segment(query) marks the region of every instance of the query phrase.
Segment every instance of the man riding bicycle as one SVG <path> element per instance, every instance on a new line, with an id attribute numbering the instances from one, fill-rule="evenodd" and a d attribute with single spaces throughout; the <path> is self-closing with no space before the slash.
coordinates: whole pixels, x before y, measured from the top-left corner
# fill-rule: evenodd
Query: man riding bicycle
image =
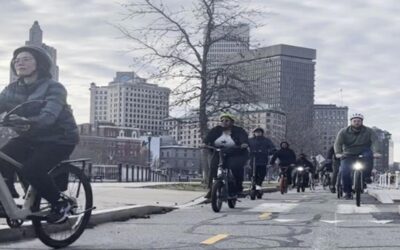
<path id="1" fill-rule="evenodd" d="M 236 190 L 232 190 L 234 193 L 239 194 L 243 191 L 244 165 L 248 159 L 248 134 L 243 128 L 234 125 L 235 117 L 231 114 L 227 113 L 223 113 L 220 117 L 221 124 L 211 129 L 207 135 L 204 142 L 207 145 L 223 148 L 227 150 L 224 163 L 230 168 L 235 179 Z M 212 151 L 212 156 L 210 166 L 208 180 L 208 186 L 209 190 L 205 197 L 206 198 L 211 198 L 211 191 L 213 180 L 217 175 L 219 159 L 218 154 Z"/>
<path id="2" fill-rule="evenodd" d="M 47 172 L 62 161 L 67 159 L 74 149 L 79 140 L 78 129 L 72 111 L 67 103 L 67 92 L 62 84 L 51 79 L 50 70 L 53 64 L 52 60 L 43 48 L 34 46 L 23 46 L 14 51 L 10 69 L 17 75 L 18 80 L 9 84 L 0 94 L 0 113 L 8 112 L 18 105 L 30 101 L 36 101 L 44 105 L 35 107 L 34 102 L 27 108 L 9 116 L 10 123 L 18 125 L 13 127 L 18 135 L 10 140 L 6 145 L 2 147 L 1 151 L 23 165 L 19 177 L 33 186 L 38 193 L 52 205 L 52 212 L 47 218 L 49 222 L 56 223 L 63 222 L 67 217 L 72 207 L 72 202 L 64 198 L 56 185 Z M 15 173 L 3 162 L 0 167 L 0 171 L 4 177 L 9 188 L 14 197 L 19 197 L 13 185 Z"/>
<path id="3" fill-rule="evenodd" d="M 364 115 L 355 112 L 350 118 L 351 125 L 340 130 L 336 138 L 334 146 L 335 152 L 337 158 L 342 158 L 339 171 L 342 177 L 343 189 L 346 199 L 352 199 L 352 180 L 351 176 L 352 170 L 352 165 L 356 162 L 358 156 L 362 155 L 365 160 L 366 167 L 363 172 L 364 182 L 368 184 L 371 183 L 371 174 L 373 166 L 373 158 L 381 155 L 377 152 L 378 146 L 377 136 L 372 129 L 363 125 Z"/>
<path id="4" fill-rule="evenodd" d="M 256 162 L 251 162 L 251 166 L 255 166 L 256 170 L 256 190 L 261 190 L 263 180 L 264 180 L 267 173 L 267 167 L 269 156 L 275 151 L 275 147 L 272 141 L 268 138 L 264 136 L 264 130 L 261 128 L 256 128 L 253 132 L 253 137 L 249 139 L 249 143 L 250 151 L 253 156 L 251 160 Z"/>
<path id="5" fill-rule="evenodd" d="M 270 162 L 271 165 L 274 165 L 276 160 L 279 159 L 279 166 L 282 170 L 283 167 L 287 167 L 287 171 L 286 169 L 288 184 L 290 185 L 292 182 L 292 173 L 293 167 L 296 162 L 296 156 L 295 152 L 291 149 L 290 150 L 288 142 L 285 141 L 280 143 L 280 150 L 276 151 L 273 156 Z"/>
<path id="6" fill-rule="evenodd" d="M 309 168 L 309 172 L 312 174 L 312 178 L 314 178 L 315 172 L 315 167 L 307 158 L 306 154 L 302 153 L 301 153 L 296 161 L 296 166 L 302 166 L 306 168 Z M 305 183 L 308 183 L 309 181 L 309 177 L 310 176 L 306 175 L 306 179 Z M 293 182 L 293 188 L 296 184 L 295 181 L 294 181 Z M 297 179 L 295 175 L 294 178 L 294 180 L 296 180 Z M 296 171 L 295 174 L 296 176 Z"/>

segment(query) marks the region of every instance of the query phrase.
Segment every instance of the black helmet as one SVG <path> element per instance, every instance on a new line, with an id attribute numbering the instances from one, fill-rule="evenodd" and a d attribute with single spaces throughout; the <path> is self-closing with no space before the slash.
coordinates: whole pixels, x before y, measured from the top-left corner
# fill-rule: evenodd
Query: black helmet
<path id="1" fill-rule="evenodd" d="M 50 70 L 53 63 L 52 60 L 46 50 L 41 47 L 32 45 L 27 45 L 17 48 L 13 53 L 13 57 L 11 63 L 11 68 L 15 75 L 16 73 L 14 63 L 13 63 L 17 55 L 22 52 L 28 52 L 32 54 L 32 55 L 35 59 L 37 66 L 37 70 L 40 77 L 50 77 L 51 79 L 51 74 Z"/>
<path id="2" fill-rule="evenodd" d="M 257 132 L 257 131 L 262 133 L 263 134 L 264 134 L 264 130 L 261 128 L 259 127 L 255 129 L 254 128 L 253 133 Z"/>

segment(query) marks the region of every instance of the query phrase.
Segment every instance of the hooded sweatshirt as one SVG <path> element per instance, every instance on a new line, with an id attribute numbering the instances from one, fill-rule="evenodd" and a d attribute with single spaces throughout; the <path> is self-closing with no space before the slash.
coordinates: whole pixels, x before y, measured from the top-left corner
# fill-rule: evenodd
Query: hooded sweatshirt
<path id="1" fill-rule="evenodd" d="M 291 164 L 295 164 L 296 162 L 296 156 L 293 150 L 289 148 L 289 145 L 287 142 L 282 142 L 280 145 L 281 148 L 274 154 L 270 162 L 272 164 L 274 164 L 277 158 L 280 162 L 279 165 L 282 166 L 288 166 Z M 283 148 L 282 145 L 285 143 L 288 145 L 288 147 L 287 148 Z"/>

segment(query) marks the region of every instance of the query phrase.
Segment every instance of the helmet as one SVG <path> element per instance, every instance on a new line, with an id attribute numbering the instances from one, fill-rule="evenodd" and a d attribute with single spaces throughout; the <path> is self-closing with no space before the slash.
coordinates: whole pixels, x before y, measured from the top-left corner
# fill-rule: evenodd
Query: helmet
<path id="1" fill-rule="evenodd" d="M 254 128 L 253 133 L 257 132 L 257 131 L 262 133 L 263 134 L 264 134 L 264 130 L 261 128 L 259 127 L 255 129 Z"/>
<path id="2" fill-rule="evenodd" d="M 13 63 L 15 59 L 18 54 L 25 51 L 31 53 L 33 57 L 34 57 L 37 64 L 37 70 L 40 75 L 43 76 L 51 77 L 51 75 L 50 70 L 53 63 L 52 60 L 46 50 L 41 47 L 32 45 L 27 45 L 17 48 L 13 53 L 13 57 L 11 63 L 11 68 L 15 75 L 16 73 L 14 63 Z"/>
<path id="3" fill-rule="evenodd" d="M 358 113 L 355 113 L 351 115 L 350 120 L 354 119 L 355 118 L 360 118 L 358 119 L 364 120 L 364 116 L 362 114 Z"/>
<path id="4" fill-rule="evenodd" d="M 236 119 L 234 118 L 236 117 L 229 113 L 222 113 L 219 118 L 220 118 L 220 120 L 223 118 L 228 118 L 232 121 L 234 122 Z"/>

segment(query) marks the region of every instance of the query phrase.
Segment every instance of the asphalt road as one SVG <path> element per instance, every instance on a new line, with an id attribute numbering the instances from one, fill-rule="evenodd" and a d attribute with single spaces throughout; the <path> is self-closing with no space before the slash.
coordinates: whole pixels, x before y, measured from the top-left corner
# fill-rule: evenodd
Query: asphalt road
<path id="1" fill-rule="evenodd" d="M 254 201 L 247 199 L 242 199 L 235 209 L 229 209 L 225 203 L 220 213 L 214 213 L 209 204 L 180 209 L 163 215 L 153 215 L 146 219 L 133 219 L 122 222 L 109 223 L 87 230 L 79 240 L 67 249 L 228 249 L 359 249 L 400 249 L 400 216 L 398 210 L 398 204 L 381 204 L 369 195 L 363 195 L 361 208 L 357 208 L 354 201 L 337 200 L 336 196 L 317 187 L 316 191 L 312 192 L 298 193 L 291 191 L 287 194 L 273 193 L 265 194 L 263 199 Z M 8 244 L 0 244 L 0 249 L 46 249 L 40 241 L 35 240 Z"/>

